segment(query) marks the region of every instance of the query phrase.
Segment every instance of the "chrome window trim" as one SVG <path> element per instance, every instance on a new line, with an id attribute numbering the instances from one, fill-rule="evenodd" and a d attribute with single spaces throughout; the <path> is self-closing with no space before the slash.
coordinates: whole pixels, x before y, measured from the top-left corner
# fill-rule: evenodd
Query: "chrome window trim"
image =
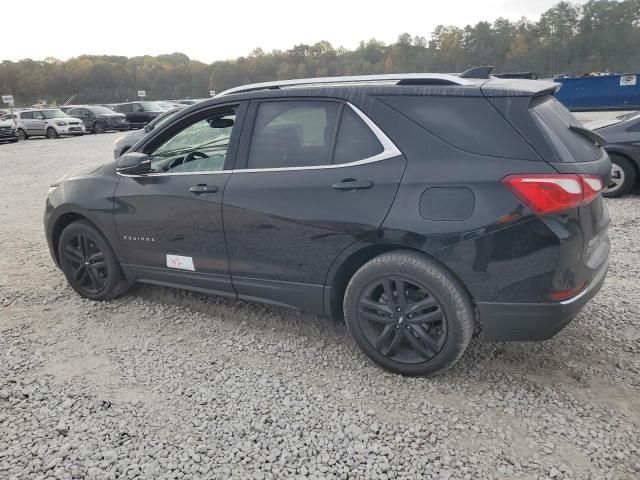
<path id="1" fill-rule="evenodd" d="M 161 176 L 184 175 L 203 175 L 233 173 L 252 173 L 286 171 L 293 171 L 331 169 L 343 168 L 367 164 L 401 156 L 401 152 L 391 140 L 365 113 L 349 102 L 344 103 L 355 112 L 365 123 L 374 134 L 383 146 L 383 151 L 371 157 L 347 163 L 340 164 L 320 165 L 292 167 L 283 167 L 248 169 L 240 169 L 209 171 L 187 172 L 162 172 L 137 175 L 116 172 L 118 175 L 128 177 L 148 177 Z"/>

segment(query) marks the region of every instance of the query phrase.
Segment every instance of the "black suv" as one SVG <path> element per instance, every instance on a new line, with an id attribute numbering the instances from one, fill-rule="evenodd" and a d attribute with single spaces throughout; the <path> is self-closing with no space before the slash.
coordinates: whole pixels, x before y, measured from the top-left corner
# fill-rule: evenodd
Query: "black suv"
<path id="1" fill-rule="evenodd" d="M 464 74 L 412 74 L 294 80 L 237 87 L 176 113 L 169 122 L 150 132 L 117 161 L 66 177 L 51 186 L 46 204 L 45 229 L 52 256 L 78 294 L 97 301 L 115 298 L 136 281 L 282 305 L 343 318 L 354 340 L 369 357 L 391 371 L 412 375 L 432 374 L 447 369 L 460 358 L 477 328 L 487 340 L 544 340 L 559 332 L 601 287 L 609 264 L 608 214 L 600 194 L 612 166 L 600 145 L 553 96 L 557 86 L 548 82 L 494 78 L 476 71 Z"/>
<path id="2" fill-rule="evenodd" d="M 107 107 L 96 105 L 87 105 L 85 106 L 75 106 L 65 112 L 70 116 L 82 120 L 87 131 L 91 131 L 95 133 L 103 133 L 110 130 L 124 131 L 130 128 L 129 122 L 124 114 L 115 112 Z"/>
<path id="3" fill-rule="evenodd" d="M 148 101 L 139 101 L 137 102 L 130 102 L 112 105 L 112 108 L 115 112 L 124 114 L 127 120 L 132 128 L 141 128 L 153 120 L 157 116 L 164 112 L 166 109 L 154 102 Z"/>

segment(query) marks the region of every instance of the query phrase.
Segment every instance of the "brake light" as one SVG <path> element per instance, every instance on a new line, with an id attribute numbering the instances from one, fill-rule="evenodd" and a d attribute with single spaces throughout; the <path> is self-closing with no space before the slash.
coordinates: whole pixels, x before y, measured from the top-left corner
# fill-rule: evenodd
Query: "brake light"
<path id="1" fill-rule="evenodd" d="M 534 212 L 540 215 L 545 215 L 569 210 L 588 203 L 598 196 L 604 186 L 599 176 L 583 174 L 517 174 L 505 176 L 501 182 L 508 188 L 524 203 Z"/>

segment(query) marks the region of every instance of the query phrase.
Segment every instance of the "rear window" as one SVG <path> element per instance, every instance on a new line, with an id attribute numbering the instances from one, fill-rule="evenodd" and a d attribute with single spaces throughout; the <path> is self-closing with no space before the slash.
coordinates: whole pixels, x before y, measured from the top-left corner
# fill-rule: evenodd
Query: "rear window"
<path id="1" fill-rule="evenodd" d="M 378 98 L 417 124 L 451 145 L 465 151 L 478 154 L 499 157 L 539 160 L 539 157 L 522 137 L 500 113 L 482 97 L 409 96 L 387 96 Z"/>
<path id="2" fill-rule="evenodd" d="M 584 162 L 597 160 L 603 155 L 600 147 L 581 134 L 570 129 L 570 125 L 581 126 L 580 122 L 554 97 L 547 95 L 533 100 L 530 109 L 532 115 L 535 121 L 556 152 L 561 161 L 568 162 Z"/>

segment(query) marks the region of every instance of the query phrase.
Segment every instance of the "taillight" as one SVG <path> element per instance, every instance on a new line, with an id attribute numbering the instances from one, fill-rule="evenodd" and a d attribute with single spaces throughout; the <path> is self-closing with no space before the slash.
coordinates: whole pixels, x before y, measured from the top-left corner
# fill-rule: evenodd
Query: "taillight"
<path id="1" fill-rule="evenodd" d="M 550 214 L 569 210 L 588 203 L 594 199 L 602 190 L 603 184 L 599 176 L 584 174 L 517 174 L 505 176 L 502 180 L 503 184 L 508 188 L 524 203 L 534 212 L 540 215 Z"/>

